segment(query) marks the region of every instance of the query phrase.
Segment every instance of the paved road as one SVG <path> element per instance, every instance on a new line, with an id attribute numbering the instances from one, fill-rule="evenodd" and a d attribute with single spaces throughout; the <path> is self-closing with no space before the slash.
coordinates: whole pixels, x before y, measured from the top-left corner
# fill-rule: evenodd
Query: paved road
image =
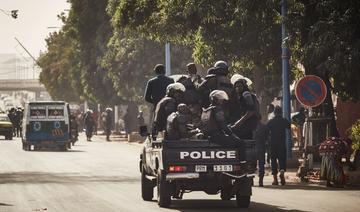
<path id="1" fill-rule="evenodd" d="M 65 212 L 103 212 L 114 211 L 118 212 L 137 211 L 181 211 L 185 212 L 196 211 L 240 211 L 235 207 L 235 201 L 221 202 L 219 196 L 209 196 L 201 192 L 196 192 L 184 195 L 184 200 L 175 201 L 171 209 L 160 209 L 155 202 L 143 202 L 140 195 L 140 185 L 138 169 L 138 161 L 140 149 L 140 145 L 115 142 L 106 142 L 96 137 L 93 142 L 86 142 L 84 136 L 80 140 L 72 150 L 65 152 L 53 152 L 49 151 L 33 152 L 26 152 L 21 149 L 21 141 L 17 139 L 12 141 L 0 140 L 0 212 L 54 211 Z M 359 203 L 360 197 L 360 190 L 330 190 L 317 186 L 313 187 L 296 184 L 290 184 L 281 188 L 269 186 L 263 188 L 253 187 L 253 201 L 248 211 L 348 211 L 355 212 L 360 211 Z M 270 184 L 271 177 L 267 177 L 265 183 Z"/>

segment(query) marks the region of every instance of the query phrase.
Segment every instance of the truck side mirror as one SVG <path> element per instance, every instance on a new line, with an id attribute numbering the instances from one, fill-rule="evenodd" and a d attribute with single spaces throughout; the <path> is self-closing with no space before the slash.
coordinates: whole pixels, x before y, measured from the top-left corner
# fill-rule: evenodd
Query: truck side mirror
<path id="1" fill-rule="evenodd" d="M 145 125 L 141 126 L 139 128 L 139 134 L 143 137 L 145 137 L 149 135 L 149 133 L 147 129 L 147 126 Z"/>

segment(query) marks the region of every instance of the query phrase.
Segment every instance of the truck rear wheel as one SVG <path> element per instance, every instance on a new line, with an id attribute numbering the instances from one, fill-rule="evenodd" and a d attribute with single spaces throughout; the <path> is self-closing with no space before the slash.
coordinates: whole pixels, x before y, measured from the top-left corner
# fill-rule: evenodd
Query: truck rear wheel
<path id="1" fill-rule="evenodd" d="M 238 194 L 237 193 L 236 198 L 237 207 L 242 208 L 248 208 L 250 204 L 250 196 L 241 196 Z"/>
<path id="2" fill-rule="evenodd" d="M 159 171 L 157 177 L 157 195 L 158 205 L 161 207 L 167 208 L 168 207 L 171 205 L 171 201 L 170 186 L 169 182 L 166 181 L 164 172 L 163 171 Z"/>
<path id="3" fill-rule="evenodd" d="M 145 168 L 142 168 L 141 177 L 141 188 L 142 196 L 143 200 L 147 201 L 151 201 L 153 197 L 153 187 L 150 180 L 146 178 L 146 173 L 144 169 Z"/>
<path id="4" fill-rule="evenodd" d="M 223 201 L 226 201 L 231 200 L 232 196 L 233 197 L 231 193 L 231 190 L 227 189 L 222 189 L 221 192 L 220 196 Z"/>

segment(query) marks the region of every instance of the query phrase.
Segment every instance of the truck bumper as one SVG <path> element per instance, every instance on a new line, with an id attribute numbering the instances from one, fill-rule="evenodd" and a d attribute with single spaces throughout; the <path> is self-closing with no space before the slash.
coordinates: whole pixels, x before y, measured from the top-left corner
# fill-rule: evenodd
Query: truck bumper
<path id="1" fill-rule="evenodd" d="M 177 180 L 192 179 L 196 179 L 200 177 L 199 173 L 170 173 L 166 175 L 166 180 L 168 181 L 173 180 Z"/>

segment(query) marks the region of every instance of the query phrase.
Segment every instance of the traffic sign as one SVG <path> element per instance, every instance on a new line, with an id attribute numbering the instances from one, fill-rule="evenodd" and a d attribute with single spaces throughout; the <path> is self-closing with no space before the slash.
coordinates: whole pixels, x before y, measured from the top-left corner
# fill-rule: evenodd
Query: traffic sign
<path id="1" fill-rule="evenodd" d="M 326 86 L 324 82 L 320 77 L 313 75 L 306 75 L 306 76 L 299 80 L 296 85 L 295 90 L 295 94 L 297 98 L 300 103 L 307 107 L 315 107 L 320 105 L 325 99 L 327 94 L 327 90 Z"/>

